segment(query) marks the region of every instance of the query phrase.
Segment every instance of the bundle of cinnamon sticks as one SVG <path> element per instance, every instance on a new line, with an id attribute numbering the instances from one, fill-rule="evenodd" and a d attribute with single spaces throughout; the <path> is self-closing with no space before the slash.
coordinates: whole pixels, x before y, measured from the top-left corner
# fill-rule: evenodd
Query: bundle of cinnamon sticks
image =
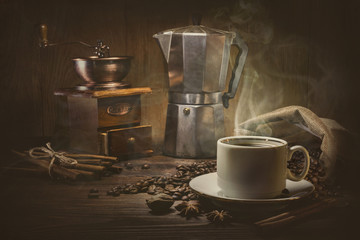
<path id="1" fill-rule="evenodd" d="M 71 168 L 55 164 L 51 166 L 51 171 L 53 175 L 59 178 L 69 180 L 75 181 L 80 180 L 92 180 L 99 179 L 105 170 L 110 170 L 117 173 L 121 172 L 122 168 L 118 166 L 113 166 L 114 163 L 118 162 L 117 157 L 99 155 L 89 154 L 79 154 L 65 153 L 64 156 L 75 158 L 77 162 L 77 164 L 72 165 Z M 13 150 L 12 152 L 23 159 L 30 163 L 39 167 L 36 171 L 42 172 L 49 169 L 49 160 L 45 159 L 36 159 L 29 157 L 28 152 L 19 152 Z M 21 170 L 25 170 L 27 169 L 21 168 L 17 168 Z M 16 168 L 8 170 L 16 170 Z"/>

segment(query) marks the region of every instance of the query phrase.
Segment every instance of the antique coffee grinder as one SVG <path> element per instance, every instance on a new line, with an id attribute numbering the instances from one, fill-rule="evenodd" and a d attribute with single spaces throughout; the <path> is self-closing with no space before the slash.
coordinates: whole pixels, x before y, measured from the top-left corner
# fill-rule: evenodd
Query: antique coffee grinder
<path id="1" fill-rule="evenodd" d="M 151 89 L 147 87 L 132 88 L 129 83 L 123 81 L 130 69 L 130 65 L 132 57 L 128 56 L 110 56 L 108 47 L 98 40 L 98 44 L 93 46 L 83 42 L 68 42 L 64 44 L 71 44 L 76 43 L 88 47 L 94 51 L 95 56 L 73 59 L 75 70 L 80 77 L 84 80 L 84 83 L 75 87 L 56 90 L 54 94 L 61 97 L 67 106 L 66 117 L 66 123 L 68 130 L 68 138 L 69 148 L 78 152 L 82 152 L 115 156 L 147 155 L 152 153 L 151 145 L 152 141 L 150 125 L 141 125 L 141 94 L 151 93 Z M 57 43 L 48 43 L 47 36 L 47 25 L 41 25 L 41 36 L 40 47 L 46 47 L 60 45 Z"/>
<path id="2" fill-rule="evenodd" d="M 229 99 L 234 98 L 246 58 L 248 50 L 247 46 L 237 33 L 224 31 L 210 28 L 200 25 L 200 18 L 193 18 L 193 25 L 185 27 L 162 31 L 154 35 L 168 64 L 169 94 L 164 145 L 164 154 L 177 157 L 194 158 L 216 157 L 216 143 L 218 139 L 224 136 L 224 116 L 223 107 L 227 108 L 229 104 Z M 230 49 L 233 44 L 239 49 L 228 88 L 228 92 L 224 93 L 230 53 Z"/>

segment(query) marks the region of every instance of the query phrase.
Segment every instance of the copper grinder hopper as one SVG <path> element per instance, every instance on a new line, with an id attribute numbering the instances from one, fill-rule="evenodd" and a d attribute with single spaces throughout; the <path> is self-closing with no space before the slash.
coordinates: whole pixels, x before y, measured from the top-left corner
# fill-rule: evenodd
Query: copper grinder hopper
<path id="1" fill-rule="evenodd" d="M 131 56 L 110 56 L 110 50 L 109 46 L 103 44 L 102 40 L 98 40 L 97 45 L 92 45 L 82 42 L 49 43 L 47 39 L 47 26 L 43 23 L 40 27 L 40 33 L 41 37 L 40 42 L 40 47 L 46 47 L 69 44 L 79 44 L 89 48 L 93 51 L 94 55 L 87 57 L 80 57 L 72 59 L 76 73 L 85 82 L 75 87 L 79 90 L 102 90 L 125 88 L 131 87 L 129 83 L 123 81 L 129 72 L 132 58 Z"/>

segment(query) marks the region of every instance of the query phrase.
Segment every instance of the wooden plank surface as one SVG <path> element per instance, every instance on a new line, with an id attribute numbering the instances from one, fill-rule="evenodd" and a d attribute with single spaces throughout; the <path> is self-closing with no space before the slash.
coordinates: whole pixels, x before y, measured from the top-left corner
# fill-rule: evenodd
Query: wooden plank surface
<path id="1" fill-rule="evenodd" d="M 40 175 L 31 173 L 20 175 L 5 171 L 1 167 L 0 182 L 1 216 L 0 235 L 2 239 L 112 239 L 116 238 L 121 239 L 289 239 L 289 235 L 293 239 L 337 239 L 341 236 L 351 233 L 356 221 L 344 223 L 344 219 L 351 219 L 348 214 L 349 209 L 345 215 L 344 210 L 340 213 L 333 212 L 316 216 L 300 221 L 293 225 L 273 231 L 261 231 L 252 224 L 256 218 L 250 215 L 242 215 L 230 225 L 219 226 L 210 224 L 204 215 L 189 219 L 179 216 L 175 209 L 165 214 L 153 214 L 145 204 L 145 200 L 151 196 L 146 193 L 134 194 L 122 194 L 118 197 L 107 196 L 106 192 L 115 186 L 135 182 L 148 176 L 159 176 L 175 173 L 175 166 L 179 164 L 189 164 L 200 160 L 182 159 L 177 159 L 161 156 L 152 156 L 154 157 L 130 160 L 134 167 L 131 171 L 125 168 L 121 174 L 105 177 L 98 181 L 82 182 L 68 184 L 51 181 L 46 174 Z M 90 199 L 86 196 L 91 188 L 97 188 L 100 192 L 100 199 Z M 143 163 L 150 164 L 151 169 L 140 169 Z M 17 160 L 7 158 L 8 162 L 13 165 Z M 125 161 L 119 164 L 124 165 Z"/>

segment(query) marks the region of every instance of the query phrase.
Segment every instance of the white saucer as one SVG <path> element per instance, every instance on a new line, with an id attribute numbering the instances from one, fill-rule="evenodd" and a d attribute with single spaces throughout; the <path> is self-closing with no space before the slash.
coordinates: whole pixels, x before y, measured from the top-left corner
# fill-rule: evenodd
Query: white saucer
<path id="1" fill-rule="evenodd" d="M 202 175 L 195 178 L 190 181 L 189 186 L 196 192 L 201 196 L 209 199 L 216 205 L 226 209 L 251 210 L 252 206 L 261 211 L 270 209 L 275 210 L 280 209 L 287 206 L 291 202 L 301 199 L 311 194 L 315 188 L 314 188 L 313 184 L 305 180 L 302 180 L 297 182 L 289 180 L 286 180 L 286 188 L 289 192 L 289 194 L 279 196 L 279 197 L 268 199 L 246 199 L 232 198 L 225 196 L 221 189 L 217 186 L 217 172 Z"/>

